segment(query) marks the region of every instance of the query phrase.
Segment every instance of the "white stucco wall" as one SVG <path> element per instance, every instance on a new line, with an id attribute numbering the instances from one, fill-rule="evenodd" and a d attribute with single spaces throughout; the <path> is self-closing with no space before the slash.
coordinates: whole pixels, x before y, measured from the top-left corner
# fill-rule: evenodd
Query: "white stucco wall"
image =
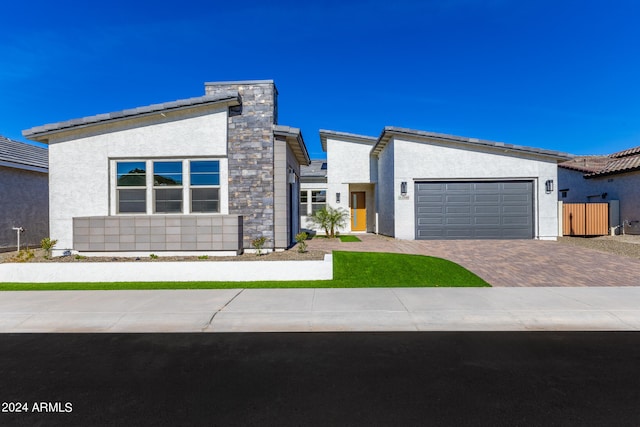
<path id="1" fill-rule="evenodd" d="M 110 214 L 110 159 L 181 159 L 197 157 L 221 157 L 227 155 L 227 108 L 191 109 L 110 123 L 105 125 L 95 125 L 82 129 L 61 133 L 52 137 L 49 143 L 49 171 L 50 237 L 58 240 L 57 250 L 72 249 L 72 218 L 84 216 L 102 216 Z M 221 163 L 221 183 L 226 181 L 223 177 Z M 221 195 L 226 196 L 226 192 L 221 190 Z"/>
<path id="2" fill-rule="evenodd" d="M 332 255 L 328 254 L 320 261 L 274 261 L 266 262 L 254 261 L 240 262 L 236 261 L 160 262 L 126 262 L 104 263 L 93 262 L 79 263 L 0 263 L 0 275 L 2 281 L 19 283 L 92 282 L 131 282 L 142 281 L 173 282 L 196 281 L 239 281 L 328 280 L 333 279 L 333 266 Z"/>
<path id="3" fill-rule="evenodd" d="M 493 179 L 508 180 L 519 179 L 534 181 L 534 234 L 537 239 L 553 239 L 557 237 L 557 185 L 551 194 L 546 194 L 544 183 L 548 178 L 557 182 L 557 166 L 555 162 L 518 157 L 512 155 L 475 151 L 461 147 L 455 148 L 434 143 L 422 143 L 397 138 L 393 138 L 382 151 L 379 162 L 379 198 L 381 233 L 386 234 L 388 225 L 383 223 L 383 210 L 395 205 L 394 237 L 401 239 L 415 239 L 415 210 L 414 189 L 416 181 L 433 179 L 454 180 L 474 180 Z M 402 199 L 393 196 L 400 194 L 400 186 L 403 181 L 407 182 L 408 197 Z M 392 176 L 393 188 L 389 189 L 389 170 L 393 171 Z"/>
<path id="4" fill-rule="evenodd" d="M 367 211 L 367 231 L 375 231 L 375 199 L 373 190 L 368 186 L 364 187 L 357 184 L 367 184 L 373 182 L 371 174 L 372 168 L 370 157 L 370 152 L 375 140 L 357 141 L 349 138 L 341 139 L 337 137 L 327 137 L 327 162 L 328 166 L 327 185 L 327 201 L 330 206 L 344 210 L 350 213 L 350 191 L 365 191 Z M 345 227 L 341 228 L 340 232 L 351 232 L 350 218 Z M 340 203 L 336 201 L 338 192 L 340 196 Z"/>

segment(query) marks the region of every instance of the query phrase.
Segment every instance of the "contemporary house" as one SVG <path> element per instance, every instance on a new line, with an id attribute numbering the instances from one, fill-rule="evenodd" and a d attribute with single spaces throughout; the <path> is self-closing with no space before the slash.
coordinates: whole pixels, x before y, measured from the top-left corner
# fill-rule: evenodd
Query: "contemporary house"
<path id="1" fill-rule="evenodd" d="M 402 239 L 556 239 L 558 235 L 557 180 L 557 164 L 570 158 L 567 154 L 547 150 L 456 136 L 395 127 L 385 127 L 378 138 L 326 130 L 320 130 L 321 143 L 327 154 L 328 171 L 327 180 L 327 204 L 348 210 L 350 217 L 346 232 L 373 232 Z"/>
<path id="2" fill-rule="evenodd" d="M 12 250 L 16 247 L 19 233 L 20 233 L 21 247 L 28 246 L 32 247 L 40 245 L 41 239 L 48 236 L 49 207 L 48 202 L 48 160 L 47 149 L 40 147 L 15 141 L 0 135 L 0 250 Z"/>
<path id="3" fill-rule="evenodd" d="M 568 203 L 608 202 L 614 200 L 619 201 L 619 217 L 610 218 L 610 226 L 614 227 L 622 224 L 626 233 L 640 234 L 640 146 L 608 155 L 600 156 L 577 156 L 570 160 L 559 164 L 558 175 L 558 190 L 559 200 Z"/>
<path id="4" fill-rule="evenodd" d="M 264 248 L 279 250 L 290 246 L 300 228 L 298 196 L 300 189 L 300 167 L 309 164 L 310 160 L 299 129 L 278 125 L 277 90 L 273 80 L 205 83 L 204 96 L 103 114 L 35 127 L 22 132 L 26 137 L 49 145 L 50 223 L 51 238 L 58 239 L 56 255 L 68 250 L 92 254 L 116 253 L 144 254 L 155 253 L 206 254 L 237 253 L 251 249 L 253 240 L 262 237 L 268 239 Z"/>

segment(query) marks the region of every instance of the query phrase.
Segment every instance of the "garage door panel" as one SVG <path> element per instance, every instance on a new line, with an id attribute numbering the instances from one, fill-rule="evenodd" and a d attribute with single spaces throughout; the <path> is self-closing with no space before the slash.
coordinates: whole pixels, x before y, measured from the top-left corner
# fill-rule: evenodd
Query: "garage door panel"
<path id="1" fill-rule="evenodd" d="M 514 205 L 512 206 L 502 206 L 502 213 L 505 215 L 527 215 L 529 214 L 529 210 L 527 206 L 519 205 Z"/>
<path id="2" fill-rule="evenodd" d="M 422 204 L 423 203 L 433 203 L 435 204 L 444 202 L 444 196 L 442 195 L 418 195 L 416 199 L 418 203 Z"/>
<path id="3" fill-rule="evenodd" d="M 501 198 L 499 194 L 477 194 L 475 195 L 474 196 L 474 202 L 477 203 L 491 204 L 495 204 L 500 202 Z"/>
<path id="4" fill-rule="evenodd" d="M 504 216 L 503 219 L 502 223 L 506 225 L 531 225 L 530 218 L 526 216 Z"/>
<path id="5" fill-rule="evenodd" d="M 523 181 L 521 182 L 506 182 L 502 183 L 503 187 L 503 192 L 514 192 L 518 193 L 529 192 L 531 188 L 531 182 L 527 181 Z"/>
<path id="6" fill-rule="evenodd" d="M 475 217 L 473 222 L 477 225 L 493 225 L 491 226 L 501 225 L 500 222 L 500 218 L 498 217 L 492 216 L 489 216 L 485 217 Z"/>
<path id="7" fill-rule="evenodd" d="M 472 220 L 471 217 L 467 216 L 461 217 L 451 216 L 447 216 L 444 223 L 447 225 L 468 225 L 472 224 Z"/>
<path id="8" fill-rule="evenodd" d="M 499 206 L 485 205 L 487 206 L 474 206 L 474 213 L 478 215 L 488 214 L 489 215 L 499 215 L 501 211 Z"/>
<path id="9" fill-rule="evenodd" d="M 527 196 L 529 195 L 521 194 L 507 194 L 503 195 L 503 202 L 506 203 L 519 203 L 528 202 L 531 198 Z"/>
<path id="10" fill-rule="evenodd" d="M 489 182 L 479 182 L 481 183 L 476 183 L 474 184 L 474 188 L 475 192 L 498 192 L 499 190 L 499 183 Z"/>
<path id="11" fill-rule="evenodd" d="M 471 195 L 451 195 L 447 194 L 445 197 L 445 203 L 470 203 L 471 199 Z"/>
<path id="12" fill-rule="evenodd" d="M 533 237 L 533 183 L 529 181 L 515 182 L 504 181 L 480 182 L 430 183 L 415 183 L 416 239 L 529 239 Z"/>
<path id="13" fill-rule="evenodd" d="M 423 215 L 432 214 L 443 214 L 445 211 L 445 207 L 441 205 L 439 206 L 434 206 L 418 207 L 418 214 L 425 214 Z"/>
<path id="14" fill-rule="evenodd" d="M 471 190 L 473 184 L 469 183 L 449 183 L 445 185 L 445 190 L 448 192 L 455 192 L 459 191 L 467 193 Z"/>
<path id="15" fill-rule="evenodd" d="M 467 215 L 471 214 L 471 208 L 469 205 L 465 206 L 464 205 L 462 206 L 448 206 L 444 207 L 445 213 L 448 214 L 467 214 Z"/>
<path id="16" fill-rule="evenodd" d="M 418 225 L 423 225 L 427 226 L 432 225 L 443 225 L 444 223 L 444 217 L 436 217 L 432 218 L 419 218 L 418 221 Z"/>

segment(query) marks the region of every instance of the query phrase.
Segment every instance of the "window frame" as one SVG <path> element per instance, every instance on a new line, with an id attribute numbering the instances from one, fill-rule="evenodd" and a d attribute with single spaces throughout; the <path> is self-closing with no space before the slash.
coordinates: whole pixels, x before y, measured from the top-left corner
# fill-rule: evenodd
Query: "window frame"
<path id="1" fill-rule="evenodd" d="M 219 159 L 188 159 L 189 167 L 189 213 L 198 214 L 215 214 L 221 212 L 221 163 Z M 194 204 L 193 191 L 199 189 L 217 189 L 217 210 L 213 211 L 194 211 Z M 217 172 L 209 173 L 213 176 L 217 176 L 217 184 L 193 184 L 194 179 L 193 178 L 195 173 L 192 167 L 194 163 L 200 163 L 213 162 L 217 163 Z"/>
<path id="2" fill-rule="evenodd" d="M 185 204 L 184 201 L 185 197 L 184 192 L 184 160 L 175 160 L 155 159 L 151 161 L 152 167 L 153 189 L 152 187 L 153 195 L 153 214 L 170 215 L 177 215 L 184 214 L 184 208 Z M 157 184 L 156 179 L 157 174 L 156 173 L 156 164 L 169 164 L 171 163 L 175 163 L 180 165 L 180 184 L 174 185 L 166 185 Z M 158 211 L 158 192 L 169 192 L 169 190 L 180 190 L 181 197 L 180 200 L 180 207 L 179 211 Z M 169 173 L 165 175 L 176 175 L 176 173 L 170 174 Z M 172 201 L 166 201 L 166 203 L 170 203 Z"/>
<path id="3" fill-rule="evenodd" d="M 131 215 L 146 214 L 148 207 L 147 176 L 148 178 L 148 166 L 147 162 L 138 160 L 121 160 L 115 162 L 115 210 L 118 215 Z M 119 180 L 120 174 L 118 171 L 118 164 L 128 164 L 126 163 L 137 164 L 143 163 L 145 167 L 144 181 L 144 185 L 119 185 Z M 120 198 L 121 192 L 126 191 L 127 190 L 143 190 L 145 195 L 144 200 L 144 210 L 142 211 L 121 212 Z"/>
<path id="4" fill-rule="evenodd" d="M 224 157 L 186 157 L 182 158 L 168 157 L 155 158 L 151 157 L 140 158 L 132 157 L 125 157 L 109 158 L 109 199 L 108 206 L 109 214 L 115 216 L 194 215 L 227 215 L 229 211 L 228 180 L 228 159 Z M 155 170 L 153 165 L 158 162 L 180 162 L 182 166 L 182 184 L 178 186 L 163 186 L 155 185 Z M 118 173 L 117 169 L 119 163 L 145 163 L 145 186 L 118 186 Z M 219 185 L 191 185 L 191 162 L 212 161 L 218 163 L 217 181 Z M 194 212 L 192 202 L 192 188 L 218 188 L 217 212 Z M 119 189 L 145 189 L 145 212 L 120 212 L 119 205 Z M 156 190 L 168 189 L 166 188 L 181 189 L 182 203 L 180 212 L 156 212 Z"/>

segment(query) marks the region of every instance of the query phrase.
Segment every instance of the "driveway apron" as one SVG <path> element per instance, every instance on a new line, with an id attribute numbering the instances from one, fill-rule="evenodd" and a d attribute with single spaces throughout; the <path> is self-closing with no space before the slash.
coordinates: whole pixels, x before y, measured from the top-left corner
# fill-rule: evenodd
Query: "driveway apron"
<path id="1" fill-rule="evenodd" d="M 640 286 L 640 263 L 637 259 L 563 244 L 553 241 L 527 240 L 453 240 L 413 241 L 399 240 L 371 234 L 358 235 L 362 242 L 346 243 L 338 240 L 316 239 L 310 241 L 309 249 L 375 252 L 389 252 L 426 255 L 447 259 L 459 264 L 476 274 L 495 287 L 530 287 L 569 286 L 577 287 L 598 286 Z"/>

